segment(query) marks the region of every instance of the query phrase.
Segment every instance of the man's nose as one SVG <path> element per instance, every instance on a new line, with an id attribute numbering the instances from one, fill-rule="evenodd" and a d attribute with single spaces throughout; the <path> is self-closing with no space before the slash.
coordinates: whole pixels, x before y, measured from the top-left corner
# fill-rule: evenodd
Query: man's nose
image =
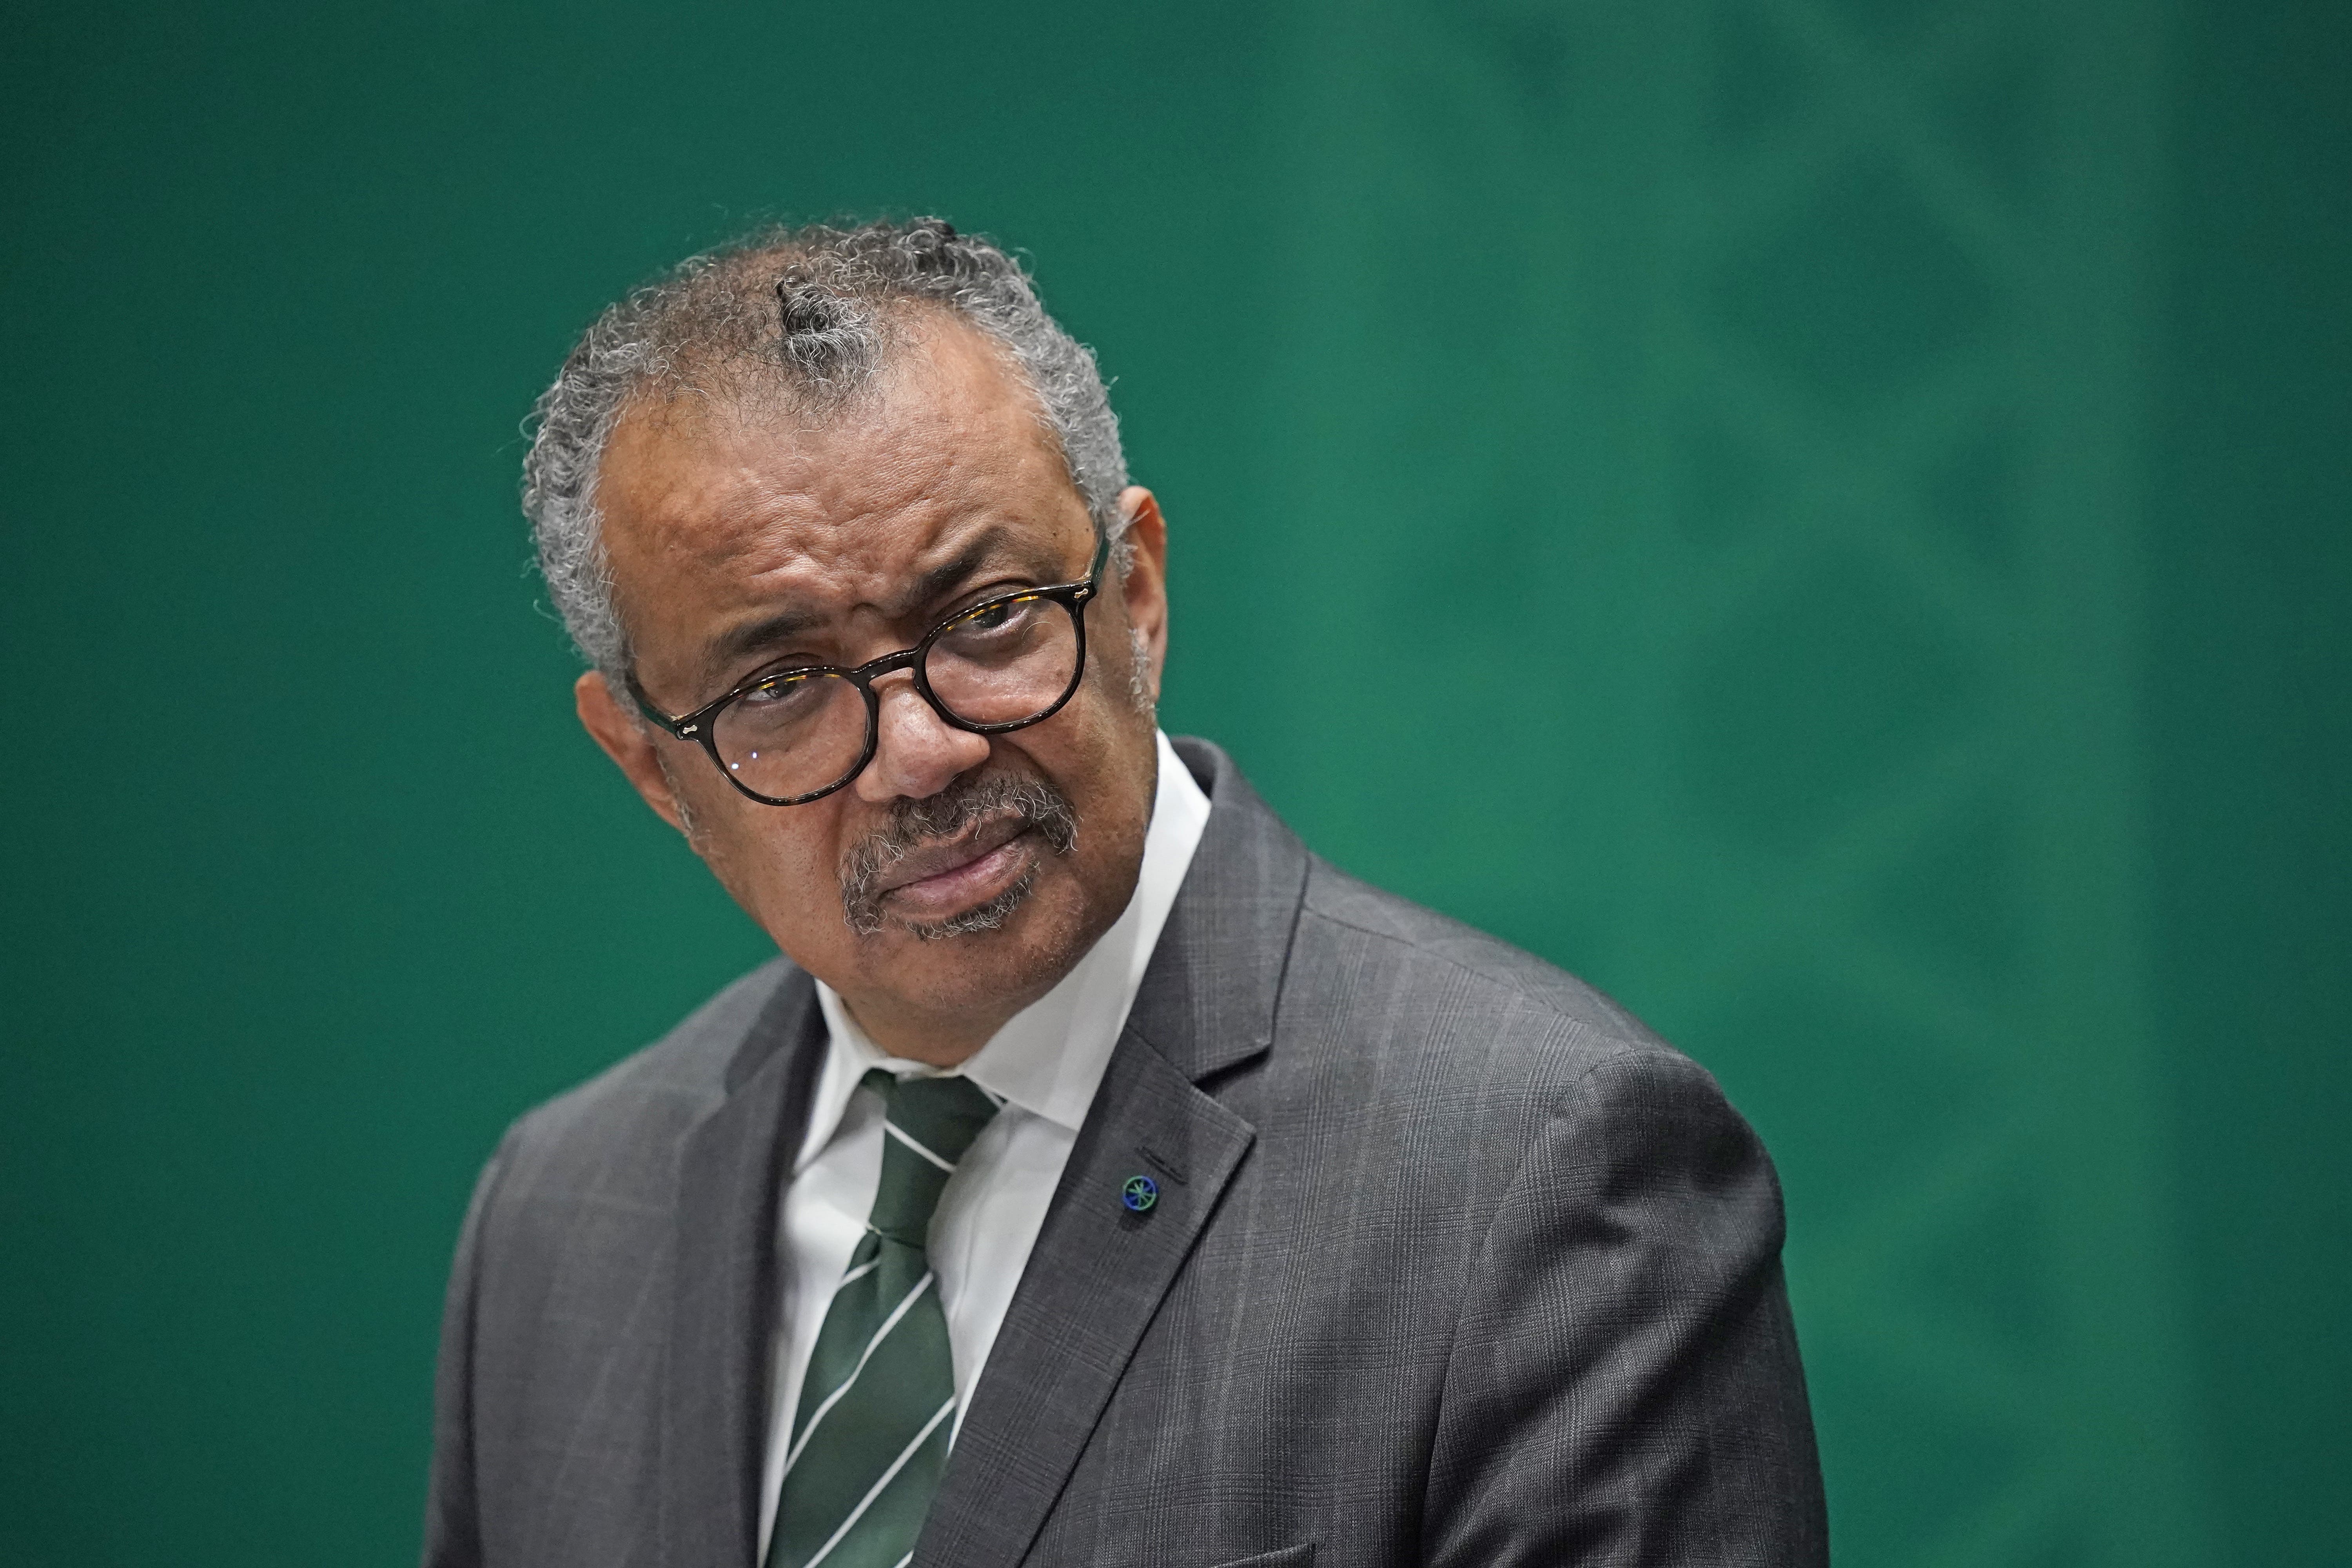
<path id="1" fill-rule="evenodd" d="M 876 683 L 878 709 L 876 752 L 854 785 L 860 797 L 878 805 L 896 798 L 923 799 L 937 794 L 961 774 L 986 760 L 991 749 L 988 738 L 950 725 L 914 688 L 911 672 L 895 672 Z"/>

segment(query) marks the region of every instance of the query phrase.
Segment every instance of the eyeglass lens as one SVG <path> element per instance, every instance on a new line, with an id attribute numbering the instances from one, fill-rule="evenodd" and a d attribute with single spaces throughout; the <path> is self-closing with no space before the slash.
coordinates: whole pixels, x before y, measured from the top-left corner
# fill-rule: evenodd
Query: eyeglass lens
<path id="1" fill-rule="evenodd" d="M 1077 677 L 1079 647 L 1074 609 L 1041 595 L 1024 595 L 980 605 L 940 626 L 928 641 L 921 668 L 936 702 L 959 722 L 982 727 L 1014 724 L 1036 718 L 1062 700 Z M 740 785 L 761 796 L 787 799 L 815 794 L 845 781 L 867 750 L 872 716 L 856 683 L 841 674 L 787 671 L 743 693 L 715 718 L 710 734 L 723 764 Z"/>

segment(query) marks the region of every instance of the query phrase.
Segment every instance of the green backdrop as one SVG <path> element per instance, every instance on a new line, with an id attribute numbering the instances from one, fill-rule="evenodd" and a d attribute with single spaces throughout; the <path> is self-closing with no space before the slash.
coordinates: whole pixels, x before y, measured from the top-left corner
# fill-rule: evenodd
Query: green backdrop
<path id="1" fill-rule="evenodd" d="M 1855 1564 L 2283 1564 L 2352 1561 L 2346 1193 L 2352 522 L 2352 13 L 2339 4 L 2020 0 L 1415 0 L 882 6 L 425 3 L 379 8 L 9 3 L 1 63 L 0 648 L 13 695 L 0 943 L 0 1559 L 15 1564 L 397 1564 L 415 1552 L 443 1267 L 473 1171 L 509 1117 L 654 1036 L 763 944 L 574 728 L 562 638 L 538 607 L 514 501 L 519 418 L 584 319 L 636 277 L 763 214 L 933 210 L 1027 247 L 1053 301 L 1115 374 L 1134 465 L 1171 513 L 1177 614 L 1168 722 L 1223 740 L 1310 842 L 1348 868 L 1501 932 L 1609 987 L 1717 1071 L 1778 1153 L 1791 1202 L 1790 1279 L 1813 1381 L 1840 1559 Z"/>

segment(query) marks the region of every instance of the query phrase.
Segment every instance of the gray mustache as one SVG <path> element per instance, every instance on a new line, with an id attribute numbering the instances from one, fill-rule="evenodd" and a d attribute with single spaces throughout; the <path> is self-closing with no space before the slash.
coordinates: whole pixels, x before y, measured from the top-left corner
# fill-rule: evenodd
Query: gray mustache
<path id="1" fill-rule="evenodd" d="M 1076 841 L 1078 818 L 1066 795 L 1048 781 L 1025 775 L 995 773 L 958 780 L 938 794 L 920 800 L 894 801 L 887 825 L 855 846 L 845 858 L 840 876 L 844 911 L 851 929 L 861 935 L 876 934 L 884 925 L 877 883 L 913 850 L 943 839 L 951 839 L 982 824 L 1011 817 L 1034 829 L 1055 855 L 1068 855 Z M 1009 892 L 1025 896 L 1029 879 Z"/>

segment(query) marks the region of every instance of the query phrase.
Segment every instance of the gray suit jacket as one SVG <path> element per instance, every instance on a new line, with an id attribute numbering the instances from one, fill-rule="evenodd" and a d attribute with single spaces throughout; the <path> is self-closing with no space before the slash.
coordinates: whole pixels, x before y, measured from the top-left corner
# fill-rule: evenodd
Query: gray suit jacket
<path id="1" fill-rule="evenodd" d="M 1598 993 L 1522 952 L 1354 880 L 1308 854 L 1213 746 L 1178 743 L 1214 805 L 1204 836 L 971 1405 L 915 1559 L 934 1568 L 1108 1565 L 1806 1564 L 1825 1561 L 1825 1519 L 1806 1397 L 1780 1268 L 1782 1207 L 1766 1153 L 1708 1076 Z M 739 980 L 656 1045 L 517 1122 L 481 1176 L 458 1249 L 446 1318 L 425 1562 L 435 1568 L 753 1568 L 781 1184 L 802 1132 L 824 1031 L 810 977 L 780 959 Z M 1157 1206 L 1132 1215 L 1118 1196 L 1130 1174 L 1159 1180 Z"/>

